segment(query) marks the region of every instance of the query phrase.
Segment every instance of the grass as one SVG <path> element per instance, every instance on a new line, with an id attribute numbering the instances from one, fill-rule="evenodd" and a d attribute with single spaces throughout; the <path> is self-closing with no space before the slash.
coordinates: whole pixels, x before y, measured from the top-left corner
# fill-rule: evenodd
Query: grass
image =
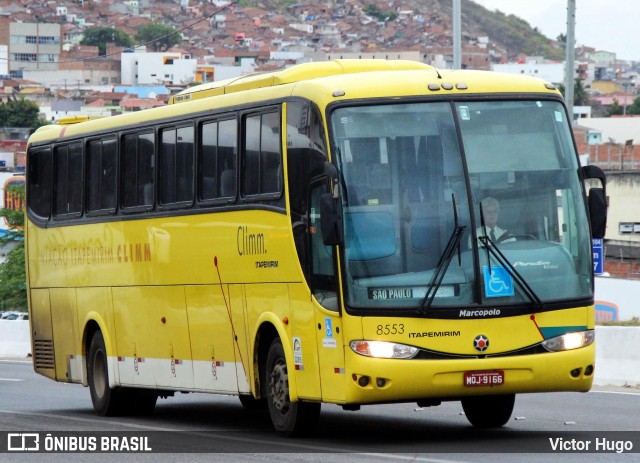
<path id="1" fill-rule="evenodd" d="M 606 326 L 640 326 L 640 317 L 633 317 L 631 320 L 614 321 L 600 323 L 597 325 Z"/>

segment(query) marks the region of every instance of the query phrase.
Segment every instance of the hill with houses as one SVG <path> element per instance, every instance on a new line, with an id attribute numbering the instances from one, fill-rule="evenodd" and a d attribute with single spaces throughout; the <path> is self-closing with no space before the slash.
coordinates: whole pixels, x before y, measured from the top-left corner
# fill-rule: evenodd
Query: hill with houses
<path id="1" fill-rule="evenodd" d="M 135 37 L 137 28 L 150 22 L 163 23 L 181 31 L 182 40 L 179 46 L 195 57 L 226 54 L 230 50 L 258 51 L 281 50 L 368 52 L 379 50 L 419 50 L 425 52 L 437 52 L 452 46 L 452 0 L 334 0 L 294 3 L 288 0 L 243 0 L 231 3 L 226 0 L 199 1 L 193 0 L 56 0 L 45 2 L 30 0 L 0 0 L 0 20 L 29 23 L 36 22 L 61 24 L 64 41 L 68 46 L 79 42 L 85 29 L 91 26 L 111 26 Z M 462 0 L 463 45 L 468 48 L 478 47 L 486 50 L 492 62 L 504 62 L 515 59 L 521 53 L 559 60 L 563 59 L 563 44 L 550 40 L 523 20 L 514 16 L 488 10 L 470 0 Z"/>

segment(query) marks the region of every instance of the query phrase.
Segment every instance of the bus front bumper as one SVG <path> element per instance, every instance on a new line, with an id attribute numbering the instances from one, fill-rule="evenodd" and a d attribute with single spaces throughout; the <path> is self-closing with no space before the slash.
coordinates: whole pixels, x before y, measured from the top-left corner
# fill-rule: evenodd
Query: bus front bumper
<path id="1" fill-rule="evenodd" d="M 586 347 L 568 351 L 511 357 L 473 358 L 449 360 L 408 360 L 372 358 L 359 355 L 346 348 L 347 393 L 345 398 L 347 403 L 356 404 L 399 402 L 409 402 L 424 399 L 454 399 L 476 395 L 489 395 L 568 391 L 586 392 L 592 387 L 595 365 L 595 343 Z"/>

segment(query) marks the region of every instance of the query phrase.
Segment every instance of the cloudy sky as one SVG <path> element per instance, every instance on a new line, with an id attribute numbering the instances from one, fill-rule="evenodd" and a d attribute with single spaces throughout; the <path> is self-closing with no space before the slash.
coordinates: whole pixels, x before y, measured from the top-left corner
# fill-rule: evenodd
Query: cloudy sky
<path id="1" fill-rule="evenodd" d="M 635 60 L 640 61 L 640 0 L 576 0 L 576 45 L 586 45 L 601 50 L 615 52 L 618 59 Z M 513 14 L 527 21 L 533 27 L 537 27 L 543 34 L 554 39 L 561 33 L 566 33 L 567 7 L 567 0 L 472 0 L 490 10 L 499 10 L 507 14 Z"/>

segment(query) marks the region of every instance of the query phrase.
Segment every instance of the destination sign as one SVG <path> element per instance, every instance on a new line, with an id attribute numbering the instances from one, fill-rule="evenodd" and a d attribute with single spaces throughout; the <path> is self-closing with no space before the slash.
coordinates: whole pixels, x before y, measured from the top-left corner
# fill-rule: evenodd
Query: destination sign
<path id="1" fill-rule="evenodd" d="M 384 287 L 380 288 L 372 287 L 368 289 L 368 298 L 371 300 L 401 300 L 423 298 L 426 296 L 427 287 Z M 436 293 L 436 297 L 451 297 L 455 296 L 455 291 L 453 286 L 441 286 Z"/>

